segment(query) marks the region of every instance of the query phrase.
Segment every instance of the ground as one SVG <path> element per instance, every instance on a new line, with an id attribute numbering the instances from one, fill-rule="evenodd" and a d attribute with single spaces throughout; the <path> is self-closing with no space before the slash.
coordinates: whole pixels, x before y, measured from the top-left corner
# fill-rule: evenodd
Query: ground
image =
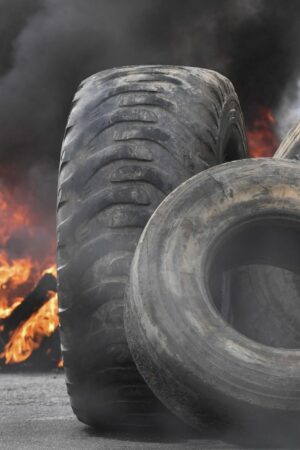
<path id="1" fill-rule="evenodd" d="M 0 374 L 0 450 L 7 450 L 84 450 L 148 450 L 152 449 L 159 450 L 187 450 L 191 449 L 204 450 L 237 449 L 238 447 L 223 443 L 219 441 L 200 439 L 196 437 L 185 437 L 175 438 L 171 436 L 162 438 L 151 435 L 143 438 L 139 436 L 119 434 L 110 435 L 96 432 L 77 421 L 72 412 L 66 391 L 63 374 L 7 374 Z"/>

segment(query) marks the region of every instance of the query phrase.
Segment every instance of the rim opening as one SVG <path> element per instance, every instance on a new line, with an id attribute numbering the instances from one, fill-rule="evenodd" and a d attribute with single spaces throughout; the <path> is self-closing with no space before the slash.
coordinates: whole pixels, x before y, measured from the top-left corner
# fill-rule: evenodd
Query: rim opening
<path id="1" fill-rule="evenodd" d="M 226 322 L 242 334 L 260 343 L 279 348 L 300 349 L 300 218 L 274 215 L 257 217 L 240 224 L 222 235 L 212 250 L 209 272 L 209 287 L 214 304 Z"/>

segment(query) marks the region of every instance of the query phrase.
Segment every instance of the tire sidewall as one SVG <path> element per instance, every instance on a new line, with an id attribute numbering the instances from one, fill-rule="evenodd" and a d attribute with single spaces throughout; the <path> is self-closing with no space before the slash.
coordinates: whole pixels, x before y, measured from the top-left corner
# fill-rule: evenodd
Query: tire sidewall
<path id="1" fill-rule="evenodd" d="M 244 421 L 252 415 L 283 413 L 300 409 L 297 394 L 300 376 L 300 352 L 272 348 L 250 340 L 233 329 L 224 321 L 212 303 L 208 292 L 205 268 L 208 263 L 208 256 L 217 237 L 237 220 L 232 214 L 234 202 L 244 205 L 243 218 L 253 212 L 252 195 L 259 210 L 276 197 L 277 207 L 289 214 L 299 208 L 299 200 L 292 197 L 300 186 L 300 179 L 294 163 L 290 161 L 251 160 L 226 164 L 221 168 L 214 168 L 186 182 L 169 196 L 154 214 L 143 233 L 132 264 L 129 296 L 125 319 L 127 335 L 133 356 L 144 377 L 159 398 L 183 419 L 199 427 L 203 422 L 202 404 L 214 411 L 224 412 L 224 416 Z M 290 196 L 284 198 L 276 187 L 278 180 L 283 184 L 293 180 Z M 264 197 L 266 185 L 275 187 L 275 191 Z M 250 184 L 254 186 L 254 191 L 249 192 Z M 259 178 L 264 186 L 260 187 L 258 183 Z M 261 196 L 261 204 L 258 199 L 258 190 Z M 248 202 L 250 206 L 248 212 L 245 206 Z"/>

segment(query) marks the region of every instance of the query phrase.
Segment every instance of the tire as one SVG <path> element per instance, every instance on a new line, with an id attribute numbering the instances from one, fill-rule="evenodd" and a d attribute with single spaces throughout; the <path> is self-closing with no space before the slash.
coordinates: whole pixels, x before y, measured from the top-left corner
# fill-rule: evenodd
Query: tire
<path id="1" fill-rule="evenodd" d="M 300 240 L 300 173 L 297 161 L 265 159 L 239 161 L 212 168 L 188 180 L 167 197 L 154 213 L 141 236 L 131 268 L 130 284 L 125 311 L 125 325 L 129 346 L 138 368 L 149 386 L 168 408 L 189 424 L 201 429 L 212 422 L 230 436 L 252 430 L 250 435 L 258 437 L 263 428 L 264 437 L 278 444 L 286 425 L 290 428 L 287 434 L 292 441 L 296 433 L 299 444 L 300 382 L 300 351 L 270 347 L 250 339 L 232 327 L 227 320 L 227 309 L 224 303 L 222 280 L 227 271 L 249 264 L 270 264 L 290 270 L 300 267 L 300 255 L 298 251 Z"/>
<path id="2" fill-rule="evenodd" d="M 273 157 L 276 159 L 295 159 L 300 160 L 300 121 L 290 130 L 282 141 L 279 147 L 275 153 Z"/>
<path id="3" fill-rule="evenodd" d="M 246 145 L 243 121 L 237 97 L 230 82 L 219 74 L 207 70 L 185 67 L 141 66 L 107 70 L 90 77 L 82 84 L 76 95 L 68 123 L 62 149 L 58 188 L 57 223 L 58 244 L 57 255 L 62 350 L 68 389 L 72 407 L 79 420 L 89 425 L 114 428 L 143 426 L 160 408 L 159 403 L 145 384 L 135 367 L 127 344 L 123 322 L 123 300 L 132 257 L 142 230 L 155 209 L 169 192 L 194 174 L 224 161 L 246 157 Z"/>
<path id="4" fill-rule="evenodd" d="M 300 275 L 287 270 L 265 265 L 253 266 L 240 268 L 237 273 L 232 270 L 230 283 L 232 299 L 243 296 L 244 305 L 233 320 L 232 324 L 238 329 L 242 328 L 244 333 L 249 337 L 270 346 L 289 348 L 298 348 L 300 340 L 299 334 L 300 326 L 300 308 L 298 295 L 300 283 Z M 300 159 L 300 122 L 289 131 L 274 156 L 275 159 Z"/>

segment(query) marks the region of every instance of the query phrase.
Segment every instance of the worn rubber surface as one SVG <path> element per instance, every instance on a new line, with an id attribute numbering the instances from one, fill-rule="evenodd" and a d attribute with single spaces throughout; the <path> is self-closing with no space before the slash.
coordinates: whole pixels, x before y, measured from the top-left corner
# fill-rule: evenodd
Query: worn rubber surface
<path id="1" fill-rule="evenodd" d="M 282 141 L 279 147 L 275 153 L 273 157 L 277 159 L 277 158 L 284 159 L 295 159 L 300 160 L 300 121 L 290 130 Z"/>
<path id="2" fill-rule="evenodd" d="M 236 317 L 231 317 L 237 329 L 242 329 L 247 336 L 274 347 L 295 348 L 300 348 L 300 304 L 299 300 L 300 284 L 300 275 L 281 268 L 263 265 L 257 266 L 240 267 L 237 272 L 232 271 L 231 286 L 233 299 L 243 297 L 243 307 L 236 311 Z M 300 159 L 300 123 L 297 123 L 286 135 L 274 155 L 274 159 Z"/>
<path id="3" fill-rule="evenodd" d="M 141 236 L 132 265 L 125 317 L 126 332 L 131 352 L 140 371 L 151 388 L 167 407 L 188 423 L 199 428 L 213 420 L 230 432 L 238 433 L 250 428 L 254 438 L 263 425 L 265 431 L 261 438 L 270 438 L 273 445 L 288 436 L 299 439 L 300 387 L 300 351 L 267 346 L 248 338 L 232 327 L 220 312 L 221 307 L 218 303 L 222 273 L 249 264 L 268 264 L 290 270 L 300 267 L 300 255 L 298 250 L 300 243 L 300 173 L 297 161 L 265 159 L 239 161 L 212 168 L 188 180 L 170 194 L 154 213 Z"/>
<path id="4" fill-rule="evenodd" d="M 58 243 L 58 290 L 59 294 L 62 350 L 69 394 L 74 412 L 80 420 L 90 425 L 116 427 L 144 426 L 160 408 L 159 403 L 148 388 L 135 367 L 126 340 L 123 323 L 123 300 L 132 257 L 141 233 L 150 216 L 163 199 L 178 185 L 196 173 L 226 160 L 246 158 L 246 147 L 243 121 L 237 97 L 230 82 L 222 76 L 207 70 L 183 67 L 143 66 L 108 70 L 92 76 L 82 84 L 75 97 L 62 149 L 58 190 L 57 221 Z"/>
<path id="5" fill-rule="evenodd" d="M 246 336 L 263 344 L 274 347 L 289 348 L 300 348 L 300 303 L 299 299 L 300 291 L 300 275 L 290 270 L 263 264 L 264 265 L 254 265 L 242 266 L 231 271 L 230 274 L 230 285 L 231 311 L 230 324 Z"/>

